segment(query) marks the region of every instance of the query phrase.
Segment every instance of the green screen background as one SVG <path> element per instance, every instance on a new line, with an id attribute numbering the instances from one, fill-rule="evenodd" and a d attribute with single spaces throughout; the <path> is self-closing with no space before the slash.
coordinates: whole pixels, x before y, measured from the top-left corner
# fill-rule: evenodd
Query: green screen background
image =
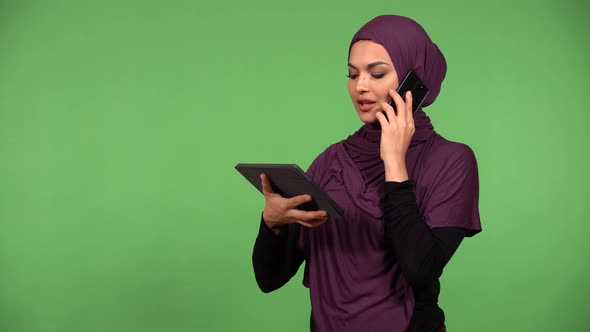
<path id="1" fill-rule="evenodd" d="M 350 1 L 177 1 L 0 1 L 0 331 L 303 331 L 308 329 L 310 303 L 299 272 L 283 289 L 264 295 L 256 286 L 251 266 L 251 253 L 264 200 L 233 168 L 239 162 L 298 163 L 304 170 L 328 145 L 347 137 L 361 125 L 346 92 L 347 52 L 349 40 L 361 25 L 378 14 L 408 15 L 422 24 L 447 57 L 448 73 L 436 103 L 426 109 L 439 133 L 451 140 L 467 143 L 477 154 L 480 176 L 480 210 L 484 232 L 465 240 L 443 273 L 440 305 L 445 309 L 449 331 L 586 331 L 589 270 L 588 145 L 588 112 L 583 99 L 587 94 L 589 5 L 582 1 Z"/>

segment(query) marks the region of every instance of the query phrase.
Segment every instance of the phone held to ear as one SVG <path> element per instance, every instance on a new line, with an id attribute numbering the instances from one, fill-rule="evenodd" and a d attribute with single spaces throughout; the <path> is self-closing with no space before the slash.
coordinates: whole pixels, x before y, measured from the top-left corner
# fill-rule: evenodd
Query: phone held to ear
<path id="1" fill-rule="evenodd" d="M 413 114 L 422 104 L 422 103 L 428 94 L 429 90 L 417 75 L 413 71 L 409 71 L 408 73 L 396 90 L 405 101 L 405 95 L 407 91 L 411 91 L 413 100 L 412 110 Z M 388 103 L 388 104 L 392 106 L 397 115 L 397 110 L 393 98 L 391 98 Z M 381 112 L 387 117 L 386 112 L 382 110 Z"/>

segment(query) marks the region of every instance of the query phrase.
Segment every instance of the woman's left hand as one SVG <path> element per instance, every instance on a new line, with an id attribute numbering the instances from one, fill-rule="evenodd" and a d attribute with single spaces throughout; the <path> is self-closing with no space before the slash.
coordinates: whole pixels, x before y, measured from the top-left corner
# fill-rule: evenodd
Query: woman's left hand
<path id="1" fill-rule="evenodd" d="M 405 102 L 397 92 L 392 89 L 390 93 L 396 105 L 397 115 L 390 104 L 383 102 L 381 106 L 387 115 L 387 119 L 381 112 L 377 112 L 376 116 L 381 125 L 382 129 L 380 148 L 380 155 L 385 165 L 386 179 L 403 181 L 407 180 L 407 172 L 405 166 L 405 156 L 409 146 L 412 137 L 415 131 L 414 121 L 412 109 L 412 96 L 409 90 L 406 94 Z"/>

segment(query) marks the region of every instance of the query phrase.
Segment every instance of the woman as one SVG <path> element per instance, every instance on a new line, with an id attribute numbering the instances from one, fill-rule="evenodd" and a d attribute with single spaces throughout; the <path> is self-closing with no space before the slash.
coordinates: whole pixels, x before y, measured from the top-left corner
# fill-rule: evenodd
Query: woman
<path id="1" fill-rule="evenodd" d="M 323 211 L 301 211 L 296 207 L 313 198 L 303 195 L 287 199 L 273 192 L 268 177 L 261 175 L 266 203 L 253 253 L 253 264 L 257 282 L 264 292 L 270 292 L 285 284 L 305 261 L 304 285 L 309 287 L 312 307 L 311 330 L 319 331 L 445 331 L 443 310 L 437 304 L 440 291 L 439 279 L 445 266 L 465 236 L 470 237 L 481 231 L 478 208 L 478 177 L 476 160 L 470 148 L 464 144 L 448 141 L 435 132 L 430 120 L 420 108 L 412 115 L 412 97 L 409 92 L 404 100 L 394 91 L 410 69 L 414 71 L 431 90 L 421 106 L 431 105 L 437 96 L 446 72 L 446 63 L 443 55 L 419 24 L 409 18 L 388 15 L 376 17 L 361 28 L 352 39 L 349 50 L 349 73 L 348 90 L 355 108 L 364 125 L 347 139 L 330 146 L 314 160 L 307 172 L 345 211 L 343 218 L 331 218 Z M 391 97 L 395 102 L 397 114 L 387 102 Z"/>

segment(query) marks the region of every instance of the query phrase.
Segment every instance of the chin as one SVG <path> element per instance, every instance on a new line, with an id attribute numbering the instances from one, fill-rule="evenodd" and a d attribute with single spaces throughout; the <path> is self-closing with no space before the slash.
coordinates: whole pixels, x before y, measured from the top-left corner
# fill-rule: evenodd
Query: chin
<path id="1" fill-rule="evenodd" d="M 366 124 L 369 123 L 373 123 L 378 122 L 378 120 L 375 112 L 361 112 L 363 113 L 359 113 L 359 118 L 362 122 Z"/>

